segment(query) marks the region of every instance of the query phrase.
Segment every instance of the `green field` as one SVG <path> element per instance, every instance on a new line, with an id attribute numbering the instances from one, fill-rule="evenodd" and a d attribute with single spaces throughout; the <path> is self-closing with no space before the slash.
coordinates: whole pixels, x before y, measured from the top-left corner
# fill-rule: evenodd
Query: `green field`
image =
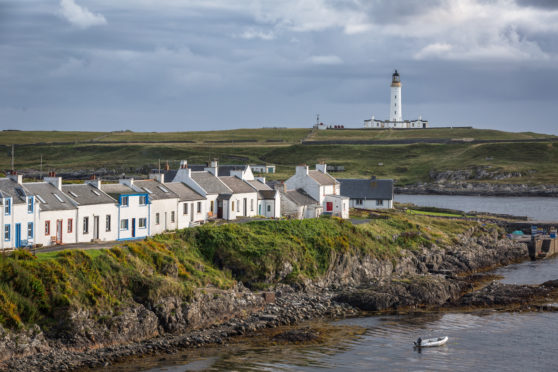
<path id="1" fill-rule="evenodd" d="M 488 171 L 497 173 L 522 172 L 522 177 L 508 178 L 497 181 L 489 179 L 479 180 L 485 182 L 544 184 L 558 184 L 558 143 L 550 142 L 456 143 L 446 144 L 372 145 L 301 145 L 299 141 L 310 132 L 305 129 L 243 129 L 223 132 L 159 133 L 75 133 L 75 138 L 96 138 L 103 141 L 131 141 L 131 143 L 85 143 L 25 145 L 23 140 L 15 146 L 15 166 L 19 170 L 39 169 L 42 155 L 44 171 L 54 170 L 59 172 L 78 169 L 93 173 L 96 169 L 105 168 L 129 174 L 147 174 L 148 170 L 157 167 L 160 159 L 163 165 L 168 161 L 171 168 L 177 169 L 180 160 L 185 159 L 192 164 L 204 163 L 216 157 L 223 164 L 264 163 L 276 164 L 278 173 L 266 177 L 277 179 L 285 179 L 293 174 L 295 165 L 305 163 L 311 165 L 322 161 L 334 165 L 344 165 L 346 172 L 333 173 L 337 178 L 350 177 L 365 178 L 372 175 L 394 178 L 401 184 L 430 181 L 430 171 L 461 170 L 479 166 L 490 167 Z M 329 139 L 361 133 L 378 133 L 384 136 L 395 135 L 410 138 L 415 135 L 423 138 L 427 135 L 443 138 L 465 137 L 469 138 L 522 139 L 527 140 L 547 136 L 527 133 L 510 133 L 487 130 L 465 129 L 398 130 L 320 131 L 314 138 L 327 135 Z M 38 132 L 11 132 L 1 132 L 1 143 L 7 143 L 15 139 L 25 137 L 28 143 L 40 138 Z M 0 145 L 0 169 L 10 169 L 10 145 Z M 62 142 L 69 137 L 69 132 L 46 132 L 51 142 Z M 185 139 L 188 135 L 196 143 L 141 143 L 155 138 L 162 141 Z M 248 143 L 204 143 L 204 141 L 230 141 L 251 139 L 257 141 Z"/>

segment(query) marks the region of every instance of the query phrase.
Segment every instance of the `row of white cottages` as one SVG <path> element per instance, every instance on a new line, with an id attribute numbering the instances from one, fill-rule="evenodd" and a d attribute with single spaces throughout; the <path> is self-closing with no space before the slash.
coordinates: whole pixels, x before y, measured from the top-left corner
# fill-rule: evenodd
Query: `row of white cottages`
<path id="1" fill-rule="evenodd" d="M 110 184 L 94 178 L 82 184 L 62 184 L 62 178 L 51 174 L 41 182 L 22 182 L 22 175 L 12 174 L 0 180 L 0 225 L 3 229 L 0 241 L 0 250 L 27 246 L 81 243 L 95 241 L 122 241 L 142 238 L 163 232 L 192 226 L 214 219 L 234 220 L 238 218 L 262 216 L 268 218 L 277 218 L 284 216 L 295 218 L 311 218 L 326 213 L 348 219 L 349 206 L 355 203 L 349 197 L 341 196 L 341 183 L 327 173 L 325 164 L 316 166 L 316 170 L 309 170 L 308 166 L 297 166 L 295 175 L 275 189 L 267 185 L 264 178 L 255 178 L 249 166 L 220 167 L 216 161 L 200 170 L 192 170 L 185 160 L 177 171 L 151 174 L 148 180 L 121 179 L 118 183 Z"/>

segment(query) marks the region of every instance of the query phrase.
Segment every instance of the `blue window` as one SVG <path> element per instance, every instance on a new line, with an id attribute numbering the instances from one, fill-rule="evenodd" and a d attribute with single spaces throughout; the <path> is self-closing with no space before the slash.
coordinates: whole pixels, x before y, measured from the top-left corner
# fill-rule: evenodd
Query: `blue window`
<path id="1" fill-rule="evenodd" d="M 4 240 L 6 241 L 10 241 L 11 239 L 11 228 L 9 224 L 6 224 L 4 230 Z"/>
<path id="2" fill-rule="evenodd" d="M 5 204 L 5 211 L 4 209 L 5 215 L 10 215 L 11 213 L 11 198 L 7 198 L 4 200 Z"/>
<path id="3" fill-rule="evenodd" d="M 28 197 L 27 205 L 28 207 L 28 213 L 31 214 L 33 213 L 34 209 L 34 198 L 32 197 Z"/>
<path id="4" fill-rule="evenodd" d="M 27 233 L 28 239 L 32 239 L 34 235 L 33 227 L 33 223 L 31 222 L 28 223 Z"/>
<path id="5" fill-rule="evenodd" d="M 122 219 L 120 225 L 120 230 L 128 230 L 129 227 L 128 223 L 128 219 Z"/>
<path id="6" fill-rule="evenodd" d="M 142 205 L 146 205 L 147 203 L 147 196 L 143 195 L 140 195 L 139 198 L 139 204 Z"/>
<path id="7" fill-rule="evenodd" d="M 128 196 L 122 196 L 121 199 L 121 205 L 124 206 L 128 206 L 129 204 L 129 200 Z"/>

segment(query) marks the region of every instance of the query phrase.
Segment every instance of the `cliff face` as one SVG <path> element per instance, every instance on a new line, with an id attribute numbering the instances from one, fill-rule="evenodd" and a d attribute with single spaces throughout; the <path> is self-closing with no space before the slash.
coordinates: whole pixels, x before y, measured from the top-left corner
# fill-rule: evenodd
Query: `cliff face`
<path id="1" fill-rule="evenodd" d="M 141 296 L 131 305 L 120 306 L 110 311 L 87 310 L 81 309 L 62 313 L 55 323 L 41 329 L 35 325 L 28 330 L 16 332 L 0 329 L 0 354 L 3 360 L 33 355 L 33 360 L 37 361 L 37 353 L 59 354 L 62 350 L 78 352 L 112 346 L 120 346 L 168 335 L 182 335 L 202 329 L 209 329 L 218 324 L 230 325 L 234 330 L 236 319 L 256 319 L 250 325 L 264 323 L 263 328 L 310 317 L 336 313 L 335 303 L 329 301 L 334 295 L 337 302 L 346 302 L 361 309 L 376 310 L 421 304 L 441 304 L 457 296 L 463 289 L 458 282 L 448 281 L 448 277 L 510 263 L 527 257 L 526 246 L 501 237 L 497 229 L 474 226 L 458 235 L 453 244 L 446 247 L 433 244 L 428 248 L 399 251 L 397 256 L 382 258 L 345 249 L 332 251 L 324 274 L 295 282 L 292 287 L 276 283 L 289 280 L 295 269 L 289 261 L 277 265 L 273 275 L 264 275 L 274 289 L 264 292 L 246 289 L 241 282 L 229 289 L 221 289 L 211 286 L 196 290 L 189 301 L 179 295 L 159 296 L 153 299 Z"/>

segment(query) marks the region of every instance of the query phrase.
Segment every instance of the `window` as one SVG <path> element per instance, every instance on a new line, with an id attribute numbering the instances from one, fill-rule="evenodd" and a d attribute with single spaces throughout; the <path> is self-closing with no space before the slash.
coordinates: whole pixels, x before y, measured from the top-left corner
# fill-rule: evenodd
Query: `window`
<path id="1" fill-rule="evenodd" d="M 88 234 L 88 230 L 89 226 L 88 221 L 89 223 L 89 219 L 88 217 L 84 217 L 83 220 L 83 234 Z"/>
<path id="2" fill-rule="evenodd" d="M 39 195 L 36 195 L 36 196 L 42 204 L 47 204 L 45 200 Z"/>
<path id="3" fill-rule="evenodd" d="M 237 212 L 240 212 L 240 203 L 237 203 Z"/>
<path id="4" fill-rule="evenodd" d="M 235 207 L 235 203 L 236 202 L 232 201 L 232 206 L 231 210 L 234 211 Z"/>
<path id="5" fill-rule="evenodd" d="M 159 225 L 160 223 L 160 215 L 161 214 L 157 213 L 155 215 L 155 221 L 156 225 Z"/>
<path id="6" fill-rule="evenodd" d="M 147 203 L 147 196 L 145 195 L 140 195 L 139 198 L 139 204 L 142 205 L 146 205 Z"/>
<path id="7" fill-rule="evenodd" d="M 382 206 L 383 204 L 383 200 L 376 200 L 376 205 L 378 206 Z"/>
<path id="8" fill-rule="evenodd" d="M 5 211 L 4 209 L 5 215 L 10 215 L 11 213 L 11 200 L 10 198 L 6 198 L 5 201 Z M 7 226 L 9 226 L 8 224 Z"/>
<path id="9" fill-rule="evenodd" d="M 27 201 L 28 211 L 30 214 L 34 212 L 34 201 L 33 197 L 29 197 Z"/>
<path id="10" fill-rule="evenodd" d="M 355 202 L 356 205 L 361 206 L 363 205 L 363 199 L 356 199 Z"/>
<path id="11" fill-rule="evenodd" d="M 45 236 L 46 236 L 50 235 L 50 221 L 45 221 Z"/>
<path id="12" fill-rule="evenodd" d="M 68 233 L 72 233 L 73 229 L 73 219 L 69 218 L 71 219 L 68 219 L 67 227 L 67 231 Z"/>
<path id="13" fill-rule="evenodd" d="M 252 198 L 250 201 L 251 209 L 251 211 L 254 211 L 254 201 Z"/>
<path id="14" fill-rule="evenodd" d="M 57 194 L 53 193 L 53 196 L 61 203 L 65 203 L 65 201 Z"/>
<path id="15" fill-rule="evenodd" d="M 141 228 L 146 228 L 146 218 L 139 218 L 138 223 L 138 227 Z"/>
<path id="16" fill-rule="evenodd" d="M 123 230 L 128 230 L 128 219 L 123 219 L 122 221 L 121 219 L 120 229 Z"/>
<path id="17" fill-rule="evenodd" d="M 29 222 L 27 228 L 27 235 L 28 239 L 32 239 L 34 235 L 33 227 L 33 223 L 31 222 Z"/>
<path id="18" fill-rule="evenodd" d="M 214 201 L 211 201 L 210 204 L 210 211 L 213 211 L 214 209 Z"/>
<path id="19" fill-rule="evenodd" d="M 184 203 L 183 208 L 183 214 L 186 214 L 184 215 L 188 214 L 188 204 L 186 203 Z"/>
<path id="20" fill-rule="evenodd" d="M 11 228 L 9 224 L 6 224 L 4 230 L 4 240 L 6 241 L 10 241 L 11 239 Z"/>
<path id="21" fill-rule="evenodd" d="M 162 191 L 165 193 L 169 193 L 169 190 L 168 190 L 164 187 L 160 185 L 156 186 Z"/>
<path id="22" fill-rule="evenodd" d="M 173 211 L 171 211 L 171 223 L 174 223 L 175 221 L 175 212 Z"/>
<path id="23" fill-rule="evenodd" d="M 121 205 L 124 206 L 128 206 L 129 204 L 129 200 L 128 196 L 122 196 L 121 199 Z"/>
<path id="24" fill-rule="evenodd" d="M 201 213 L 202 202 L 201 204 L 201 202 L 197 202 L 197 213 Z"/>
<path id="25" fill-rule="evenodd" d="M 111 230 L 111 215 L 106 215 L 106 232 L 110 232 Z"/>
<path id="26" fill-rule="evenodd" d="M 267 212 L 271 212 L 271 205 L 267 205 Z"/>

